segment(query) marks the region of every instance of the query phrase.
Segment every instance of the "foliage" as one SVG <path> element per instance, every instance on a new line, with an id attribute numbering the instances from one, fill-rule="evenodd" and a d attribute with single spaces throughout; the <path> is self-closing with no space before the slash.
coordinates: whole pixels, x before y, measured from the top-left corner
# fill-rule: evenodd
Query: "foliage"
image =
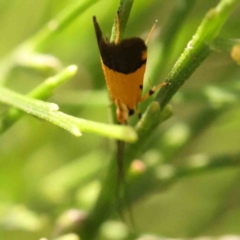
<path id="1" fill-rule="evenodd" d="M 239 234 L 239 193 L 238 188 L 240 156 L 239 147 L 239 89 L 240 36 L 238 32 L 240 4 L 238 0 L 204 1 L 191 0 L 163 1 L 126 0 L 116 1 L 34 1 L 26 0 L 21 4 L 15 0 L 10 2 L 3 0 L 0 4 L 1 34 L 0 55 L 0 98 L 1 106 L 0 133 L 0 164 L 0 239 L 39 239 L 43 237 L 50 239 L 147 239 L 164 237 L 195 237 L 205 235 Z M 116 126 L 115 107 L 107 100 L 107 92 L 100 65 L 99 56 L 91 17 L 96 16 L 104 32 L 108 32 L 114 22 L 110 39 L 114 38 L 116 28 L 114 18 L 118 8 L 120 13 L 121 38 L 131 36 L 145 37 L 153 22 L 158 18 L 158 25 L 148 44 L 148 61 L 144 90 L 162 81 L 169 81 L 152 99 L 141 105 L 142 119 L 133 118 L 128 126 Z M 119 217 L 116 199 L 117 180 L 115 139 L 126 141 L 124 160 L 127 179 L 127 191 L 136 227 L 130 227 L 128 202 L 121 201 L 121 208 L 125 209 L 124 220 Z M 108 114 L 113 120 L 110 124 Z M 155 236 L 148 237 L 149 232 Z"/>

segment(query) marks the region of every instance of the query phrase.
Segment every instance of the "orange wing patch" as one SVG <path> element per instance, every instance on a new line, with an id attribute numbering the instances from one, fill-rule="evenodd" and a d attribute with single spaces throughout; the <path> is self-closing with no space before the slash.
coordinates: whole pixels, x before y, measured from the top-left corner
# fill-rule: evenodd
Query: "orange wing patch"
<path id="1" fill-rule="evenodd" d="M 110 69 L 103 64 L 102 65 L 102 66 L 106 81 L 111 98 L 115 101 L 115 100 L 119 100 L 123 105 L 124 103 L 129 110 L 134 110 L 138 103 L 140 102 L 142 93 L 143 76 L 144 76 L 146 66 L 145 64 L 143 65 L 134 72 L 132 73 L 126 74 L 119 72 L 113 71 L 115 70 Z"/>

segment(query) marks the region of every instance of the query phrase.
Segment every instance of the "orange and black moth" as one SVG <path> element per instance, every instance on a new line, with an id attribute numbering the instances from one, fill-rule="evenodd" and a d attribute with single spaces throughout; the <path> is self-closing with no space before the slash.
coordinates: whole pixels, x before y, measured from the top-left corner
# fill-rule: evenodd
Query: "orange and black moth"
<path id="1" fill-rule="evenodd" d="M 147 59 L 147 47 L 144 41 L 140 38 L 136 37 L 125 39 L 119 41 L 119 25 L 117 28 L 116 38 L 114 42 L 109 42 L 109 40 L 103 38 L 102 32 L 95 16 L 93 17 L 93 21 L 100 53 L 103 72 L 110 95 L 111 99 L 115 102 L 117 109 L 117 119 L 119 123 L 126 123 L 128 119 L 128 116 L 132 115 L 138 109 L 137 107 L 138 103 L 143 101 L 154 92 L 154 90 L 150 90 L 147 96 L 142 97 L 143 82 Z"/>

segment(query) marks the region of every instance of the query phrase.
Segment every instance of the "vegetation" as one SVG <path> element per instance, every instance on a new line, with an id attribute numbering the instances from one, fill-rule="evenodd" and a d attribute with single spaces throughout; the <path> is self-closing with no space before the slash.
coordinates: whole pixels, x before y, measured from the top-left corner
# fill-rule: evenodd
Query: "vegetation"
<path id="1" fill-rule="evenodd" d="M 0 4 L 1 37 L 0 42 L 0 163 L 0 239 L 63 239 L 67 240 L 116 239 L 149 239 L 194 237 L 239 234 L 239 176 L 240 152 L 238 139 L 240 135 L 239 113 L 240 39 L 239 24 L 240 0 L 216 0 L 204 1 L 190 0 L 167 1 L 151 0 L 89 1 L 36 1 L 26 0 L 21 4 L 15 0 L 10 1 L 2 0 Z M 135 36 L 146 38 L 152 24 L 158 18 L 158 24 L 148 43 L 148 60 L 144 89 L 145 93 L 152 85 L 165 81 L 170 83 L 139 107 L 144 115 L 140 121 L 134 115 L 127 126 L 116 125 L 115 108 L 109 100 L 100 62 L 91 16 L 96 16 L 104 34 L 113 40 L 116 32 L 115 17 L 117 9 L 120 13 L 121 38 Z M 116 193 L 117 189 L 116 140 L 125 140 L 124 164 L 126 174 L 128 201 L 122 198 L 120 208 L 125 210 L 124 217 L 120 216 Z M 131 227 L 131 213 L 136 225 Z"/>

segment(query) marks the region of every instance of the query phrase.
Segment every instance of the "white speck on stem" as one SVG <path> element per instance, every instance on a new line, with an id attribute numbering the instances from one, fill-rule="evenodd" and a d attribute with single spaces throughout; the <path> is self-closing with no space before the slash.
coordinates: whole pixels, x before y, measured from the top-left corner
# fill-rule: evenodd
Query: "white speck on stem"
<path id="1" fill-rule="evenodd" d="M 55 19 L 52 19 L 50 22 L 49 20 L 48 27 L 51 31 L 55 31 L 58 27 L 59 26 L 58 23 Z"/>
<path id="2" fill-rule="evenodd" d="M 188 50 L 193 49 L 193 46 L 190 44 L 192 44 L 192 40 L 190 40 L 187 45 L 187 49 L 190 49 Z"/>
<path id="3" fill-rule="evenodd" d="M 71 129 L 71 133 L 76 136 L 82 136 L 82 133 L 79 131 L 78 127 L 74 127 Z"/>
<path id="4" fill-rule="evenodd" d="M 50 103 L 49 106 L 49 111 L 58 111 L 59 110 L 59 106 L 58 105 L 54 103 Z"/>
<path id="5" fill-rule="evenodd" d="M 190 133 L 190 131 L 189 127 L 182 123 L 179 123 L 177 124 L 171 128 L 165 136 L 165 139 L 166 143 L 170 146 L 180 146 L 186 142 L 189 137 Z"/>
<path id="6" fill-rule="evenodd" d="M 74 73 L 77 71 L 78 67 L 75 65 L 70 65 L 68 68 L 69 72 Z"/>
<path id="7" fill-rule="evenodd" d="M 209 162 L 209 159 L 207 155 L 202 154 L 199 154 L 192 156 L 189 161 L 189 165 L 193 167 L 197 167 L 197 168 L 206 166 Z"/>
<path id="8" fill-rule="evenodd" d="M 164 164 L 166 165 L 163 165 L 160 167 L 156 169 L 156 176 L 160 179 L 168 179 L 172 177 L 174 175 L 175 171 L 174 167 L 170 166 L 172 165 Z"/>

